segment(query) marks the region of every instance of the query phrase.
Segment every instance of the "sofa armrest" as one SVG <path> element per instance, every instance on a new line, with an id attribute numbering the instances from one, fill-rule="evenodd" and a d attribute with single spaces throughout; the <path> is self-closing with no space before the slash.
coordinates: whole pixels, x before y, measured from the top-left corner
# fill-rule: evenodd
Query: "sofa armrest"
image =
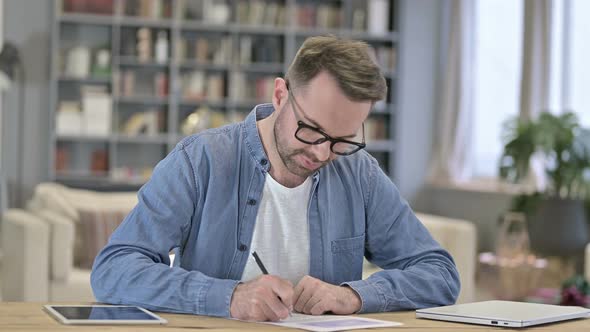
<path id="1" fill-rule="evenodd" d="M 40 210 L 38 216 L 46 222 L 47 222 L 50 228 L 49 248 L 50 276 L 50 280 L 55 281 L 64 281 L 68 279 L 71 273 L 73 267 L 74 261 L 75 224 L 73 220 L 49 210 Z"/>
<path id="2" fill-rule="evenodd" d="M 457 302 L 460 303 L 470 302 L 474 300 L 477 247 L 476 243 L 477 235 L 475 226 L 468 221 L 426 214 L 416 213 L 418 218 L 430 232 L 434 239 L 438 241 L 441 246 L 448 251 L 455 261 L 460 276 L 461 284 L 461 291 Z"/>
<path id="3" fill-rule="evenodd" d="M 4 255 L 4 260 L 2 266 L 2 299 L 10 301 L 48 301 L 48 269 L 49 233 L 50 229 L 48 224 L 36 216 L 23 210 L 15 209 L 9 209 L 2 216 L 2 244 Z"/>
<path id="4" fill-rule="evenodd" d="M 456 303 L 464 303 L 474 301 L 475 295 L 475 276 L 477 249 L 476 243 L 477 235 L 475 226 L 471 222 L 467 221 L 420 213 L 416 213 L 417 218 L 421 221 L 431 234 L 436 241 L 453 257 L 460 275 L 461 285 L 461 290 Z M 380 270 L 380 268 L 370 263 L 365 258 L 363 269 L 363 279 Z"/>

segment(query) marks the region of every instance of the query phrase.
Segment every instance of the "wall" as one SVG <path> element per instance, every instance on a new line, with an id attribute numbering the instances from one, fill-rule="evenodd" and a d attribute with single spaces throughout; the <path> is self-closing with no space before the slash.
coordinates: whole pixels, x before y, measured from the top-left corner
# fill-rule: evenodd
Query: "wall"
<path id="1" fill-rule="evenodd" d="M 498 220 L 502 213 L 508 210 L 511 200 L 513 196 L 509 194 L 489 191 L 470 190 L 436 186 L 426 186 L 421 195 L 424 204 L 428 205 L 428 210 L 427 212 L 440 215 L 468 220 L 472 222 L 476 225 L 478 234 L 478 247 L 480 251 L 489 251 L 494 249 Z"/>
<path id="2" fill-rule="evenodd" d="M 396 115 L 398 141 L 396 157 L 397 157 L 395 180 L 401 194 L 409 201 L 415 209 L 425 211 L 428 207 L 423 200 L 419 199 L 420 191 L 425 184 L 435 131 L 435 112 L 438 106 L 438 89 L 440 77 L 440 32 L 442 12 L 445 1 L 429 0 L 407 0 L 400 3 L 400 37 L 399 70 L 398 111 Z"/>
<path id="3" fill-rule="evenodd" d="M 399 113 L 397 127 L 399 141 L 396 166 L 397 170 L 395 179 L 401 193 L 411 204 L 414 210 L 473 221 L 478 229 L 478 250 L 487 251 L 493 249 L 498 217 L 509 207 L 512 195 L 488 191 L 471 190 L 427 185 L 428 168 L 432 152 L 436 144 L 439 116 L 439 94 L 441 75 L 445 62 L 447 17 L 449 13 L 451 0 L 407 0 L 402 2 L 400 43 L 402 43 L 400 55 L 400 68 Z"/>
<path id="4" fill-rule="evenodd" d="M 34 186 L 48 178 L 48 157 L 49 117 L 47 112 L 49 101 L 49 78 L 51 17 L 53 5 L 53 1 L 39 1 L 5 0 L 4 5 L 4 39 L 15 43 L 19 50 L 24 64 L 26 84 L 24 91 L 24 109 L 19 103 L 18 84 L 5 94 L 2 103 L 2 108 L 4 112 L 3 127 L 2 155 L 4 163 L 8 187 L 9 206 L 21 206 L 25 199 L 31 196 Z M 23 111 L 24 126 L 19 126 L 19 113 Z M 22 186 L 18 183 L 20 174 L 22 174 Z M 19 162 L 21 154 L 23 161 Z M 19 150 L 26 152 L 19 154 Z"/>

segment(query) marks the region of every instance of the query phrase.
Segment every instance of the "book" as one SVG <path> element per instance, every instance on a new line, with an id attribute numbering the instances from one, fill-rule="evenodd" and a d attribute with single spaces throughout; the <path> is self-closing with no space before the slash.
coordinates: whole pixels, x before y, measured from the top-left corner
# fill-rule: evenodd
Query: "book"
<path id="1" fill-rule="evenodd" d="M 366 28 L 366 11 L 362 8 L 356 8 L 353 10 L 352 19 L 352 30 L 359 31 L 364 31 Z"/>
<path id="2" fill-rule="evenodd" d="M 231 75 L 229 96 L 232 101 L 240 101 L 246 99 L 246 90 L 248 86 L 246 83 L 245 76 L 243 72 L 232 72 Z"/>
<path id="3" fill-rule="evenodd" d="M 252 25 L 259 25 L 263 24 L 265 5 L 264 1 L 258 0 L 251 0 L 249 8 L 249 12 L 248 23 Z"/>
<path id="4" fill-rule="evenodd" d="M 368 32 L 375 34 L 383 34 L 387 32 L 389 24 L 389 15 L 390 13 L 389 0 L 369 0 L 368 5 Z"/>
<path id="5" fill-rule="evenodd" d="M 60 146 L 58 146 L 55 151 L 55 163 L 54 167 L 57 172 L 66 171 L 68 170 L 69 160 L 69 151 L 66 147 Z"/>
<path id="6" fill-rule="evenodd" d="M 82 121 L 83 132 L 87 135 L 94 136 L 107 136 L 111 134 L 111 129 L 112 103 L 111 96 L 105 91 L 100 89 L 96 89 L 96 86 L 87 86 L 82 88 L 82 108 L 83 112 Z"/>
<path id="7" fill-rule="evenodd" d="M 155 96 L 160 97 L 158 98 L 163 98 L 168 96 L 169 87 L 168 80 L 168 75 L 164 72 L 159 72 L 155 74 L 154 79 L 154 90 Z"/>
<path id="8" fill-rule="evenodd" d="M 179 37 L 179 38 L 175 45 L 175 49 L 174 56 L 175 54 L 175 59 L 177 62 L 181 62 L 185 60 L 187 57 L 187 45 L 188 43 L 185 37 Z"/>
<path id="9" fill-rule="evenodd" d="M 282 27 L 286 26 L 287 22 L 286 21 L 286 9 L 284 5 L 279 5 L 277 10 L 276 25 L 276 26 L 281 27 Z"/>
<path id="10" fill-rule="evenodd" d="M 252 41 L 251 37 L 245 36 L 240 38 L 239 63 L 239 64 L 246 65 L 244 64 L 249 64 L 251 62 L 252 52 Z"/>
<path id="11" fill-rule="evenodd" d="M 120 94 L 122 96 L 129 97 L 134 95 L 135 93 L 135 72 L 131 70 L 124 70 L 122 76 L 122 84 L 120 84 L 120 89 L 121 87 Z"/>
<path id="12" fill-rule="evenodd" d="M 241 0 L 237 2 L 236 7 L 236 22 L 240 24 L 246 24 L 248 23 L 249 13 L 249 5 L 247 1 L 245 0 Z"/>
<path id="13" fill-rule="evenodd" d="M 197 101 L 204 99 L 205 95 L 205 74 L 201 71 L 192 71 L 192 72 L 185 74 L 183 78 L 183 97 L 188 100 L 192 100 Z"/>
<path id="14" fill-rule="evenodd" d="M 267 4 L 266 8 L 264 11 L 264 17 L 261 23 L 265 25 L 272 25 L 272 26 L 276 25 L 276 21 L 277 17 L 279 4 L 272 2 Z"/>
<path id="15" fill-rule="evenodd" d="M 222 75 L 218 74 L 212 74 L 207 79 L 207 100 L 214 101 L 221 101 L 224 97 L 224 80 Z"/>
<path id="16" fill-rule="evenodd" d="M 56 126 L 55 131 L 58 136 L 77 135 L 82 134 L 82 114 L 79 102 L 71 101 L 62 101 L 60 103 L 58 111 L 56 115 Z"/>
<path id="17" fill-rule="evenodd" d="M 222 65 L 227 64 L 231 62 L 230 56 L 232 52 L 232 39 L 228 36 L 224 36 L 218 43 L 213 54 L 213 58 L 212 60 L 214 64 Z"/>
<path id="18" fill-rule="evenodd" d="M 99 174 L 100 175 L 105 174 L 108 170 L 109 166 L 108 151 L 105 149 L 97 149 L 92 151 L 90 164 L 90 169 L 91 173 Z"/>
<path id="19" fill-rule="evenodd" d="M 209 43 L 208 39 L 203 37 L 199 37 L 196 41 L 195 46 L 195 60 L 200 63 L 208 63 Z"/>

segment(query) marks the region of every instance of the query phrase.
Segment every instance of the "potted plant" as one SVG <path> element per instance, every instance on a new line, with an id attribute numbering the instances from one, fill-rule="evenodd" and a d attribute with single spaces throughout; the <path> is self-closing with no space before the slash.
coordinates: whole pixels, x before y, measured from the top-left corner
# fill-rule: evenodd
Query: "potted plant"
<path id="1" fill-rule="evenodd" d="M 535 160 L 544 171 L 547 180 L 544 188 L 536 188 L 531 192 L 518 195 L 513 201 L 512 211 L 524 212 L 528 219 L 531 247 L 534 251 L 543 255 L 560 256 L 580 255 L 589 239 L 587 221 L 590 210 L 590 130 L 581 127 L 575 114 L 569 112 L 561 115 L 553 115 L 549 113 L 542 113 L 537 120 L 530 121 L 517 118 L 509 121 L 504 126 L 503 139 L 505 144 L 499 167 L 500 178 L 516 183 L 526 178 L 531 168 L 531 161 Z"/>

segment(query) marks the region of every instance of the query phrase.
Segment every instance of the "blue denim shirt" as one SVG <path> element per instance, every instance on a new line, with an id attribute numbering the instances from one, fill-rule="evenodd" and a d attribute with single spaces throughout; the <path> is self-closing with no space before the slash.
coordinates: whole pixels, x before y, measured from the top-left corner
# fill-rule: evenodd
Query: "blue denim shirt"
<path id="1" fill-rule="evenodd" d="M 152 177 L 138 192 L 138 203 L 112 235 L 107 245 L 95 259 L 90 283 L 99 302 L 139 305 L 152 310 L 228 317 L 232 294 L 241 277 L 246 264 L 266 174 L 270 167 L 255 122 L 268 116 L 275 110 L 271 104 L 263 104 L 256 107 L 243 122 L 205 131 L 182 140 L 169 155 L 155 167 Z M 450 255 L 442 249 L 416 217 L 406 201 L 401 198 L 395 186 L 368 153 L 361 151 L 350 156 L 340 157 L 314 174 L 308 210 L 310 249 L 310 275 L 332 284 L 350 286 L 360 295 L 362 302 L 361 312 L 379 312 L 453 304 L 460 289 L 458 272 Z M 362 281 L 363 257 L 384 269 Z M 174 249 L 178 252 L 174 267 L 169 267 L 169 252 Z"/>

